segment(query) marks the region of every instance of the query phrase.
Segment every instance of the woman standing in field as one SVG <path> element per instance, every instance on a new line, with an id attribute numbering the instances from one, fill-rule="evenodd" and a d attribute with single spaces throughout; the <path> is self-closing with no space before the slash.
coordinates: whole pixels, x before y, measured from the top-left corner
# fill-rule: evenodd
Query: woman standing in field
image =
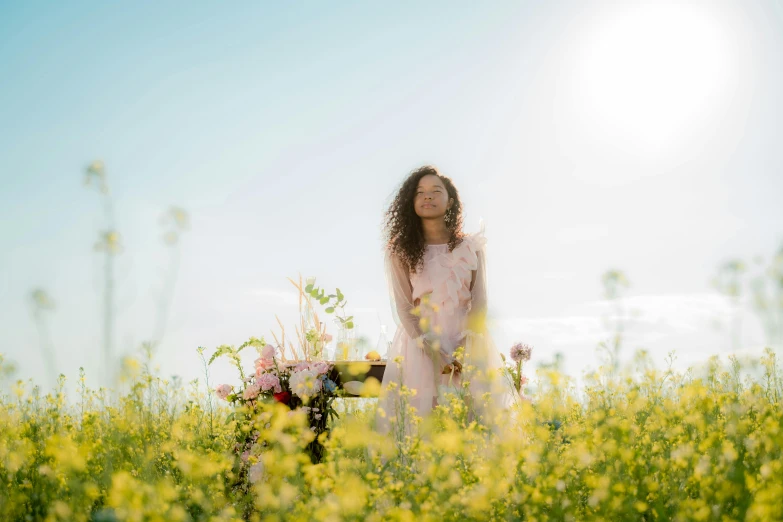
<path id="1" fill-rule="evenodd" d="M 400 384 L 416 392 L 406 400 L 423 418 L 438 404 L 439 392 L 461 390 L 463 380 L 469 382 L 469 401 L 474 415 L 489 415 L 488 406 L 506 406 L 509 397 L 495 373 L 503 363 L 486 329 L 487 302 L 485 237 L 482 230 L 474 235 L 462 232 L 462 207 L 458 192 L 451 180 L 432 166 L 424 166 L 412 172 L 402 184 L 385 216 L 385 267 L 393 313 L 398 327 L 389 351 L 387 367 L 384 374 L 376 422 L 380 431 L 388 432 L 394 422 L 406 422 L 406 412 L 400 408 Z M 462 357 L 456 350 L 464 348 Z"/>

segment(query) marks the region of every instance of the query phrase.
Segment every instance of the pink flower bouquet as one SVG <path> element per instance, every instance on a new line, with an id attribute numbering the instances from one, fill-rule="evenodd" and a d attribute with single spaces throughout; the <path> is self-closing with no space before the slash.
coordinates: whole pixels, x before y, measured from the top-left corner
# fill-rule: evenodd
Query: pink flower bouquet
<path id="1" fill-rule="evenodd" d="M 323 457 L 324 447 L 318 440 L 318 435 L 329 431 L 327 421 L 338 416 L 333 406 L 333 401 L 341 392 L 339 385 L 339 374 L 332 364 L 324 361 L 295 363 L 284 361 L 276 347 L 257 339 L 252 339 L 236 350 L 230 347 L 220 347 L 209 363 L 221 355 L 228 355 L 241 374 L 242 384 L 239 388 L 224 383 L 216 387 L 214 394 L 238 408 L 228 418 L 237 421 L 237 443 L 235 450 L 240 455 L 250 450 L 256 441 L 247 431 L 242 429 L 242 423 L 251 423 L 261 402 L 278 402 L 286 405 L 291 409 L 302 409 L 307 412 L 311 430 L 317 436 L 307 447 L 312 461 L 319 462 Z M 255 361 L 253 373 L 246 377 L 241 367 L 237 353 L 246 345 L 255 345 L 259 352 L 259 356 Z"/>

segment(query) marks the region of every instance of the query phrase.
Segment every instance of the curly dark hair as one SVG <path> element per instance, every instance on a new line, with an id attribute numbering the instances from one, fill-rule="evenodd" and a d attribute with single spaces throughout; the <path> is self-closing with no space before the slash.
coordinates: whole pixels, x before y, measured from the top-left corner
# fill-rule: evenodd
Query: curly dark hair
<path id="1" fill-rule="evenodd" d="M 445 186 L 449 198 L 453 199 L 453 204 L 447 212 L 445 218 L 446 226 L 450 233 L 449 246 L 449 251 L 453 251 L 463 240 L 464 236 L 462 229 L 462 207 L 458 192 L 451 179 L 441 174 L 436 167 L 429 164 L 413 170 L 401 185 L 393 201 L 384 216 L 384 239 L 387 247 L 393 255 L 397 256 L 408 269 L 413 272 L 417 271 L 422 264 L 426 245 L 423 233 L 421 218 L 417 215 L 414 206 L 414 200 L 419 182 L 425 175 L 435 175 L 439 177 Z"/>

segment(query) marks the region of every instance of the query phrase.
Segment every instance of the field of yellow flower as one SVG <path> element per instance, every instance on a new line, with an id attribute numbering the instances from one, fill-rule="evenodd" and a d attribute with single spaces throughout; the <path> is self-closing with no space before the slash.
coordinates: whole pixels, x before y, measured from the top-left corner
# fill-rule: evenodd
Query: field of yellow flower
<path id="1" fill-rule="evenodd" d="M 264 407 L 255 422 L 238 428 L 257 431 L 266 448 L 254 459 L 254 478 L 244 487 L 237 487 L 238 464 L 232 451 L 237 427 L 228 409 L 195 381 L 186 386 L 162 379 L 141 369 L 125 383 L 122 393 L 88 389 L 82 375 L 77 396 L 67 398 L 61 389 L 45 395 L 19 381 L 0 402 L 0 520 L 102 521 L 365 520 L 663 520 L 783 520 L 783 381 L 773 352 L 768 349 L 755 371 L 743 372 L 736 360 L 726 369 L 715 361 L 703 376 L 648 370 L 621 377 L 607 373 L 592 375 L 586 387 L 578 392 L 567 378 L 550 371 L 539 371 L 533 402 L 522 402 L 501 417 L 493 430 L 470 420 L 463 403 L 456 397 L 419 426 L 415 436 L 382 437 L 371 430 L 375 402 L 365 398 L 363 407 L 341 398 L 340 415 L 324 443 L 327 449 L 325 460 L 315 465 L 303 450 L 313 438 L 305 416 L 274 402 Z"/>

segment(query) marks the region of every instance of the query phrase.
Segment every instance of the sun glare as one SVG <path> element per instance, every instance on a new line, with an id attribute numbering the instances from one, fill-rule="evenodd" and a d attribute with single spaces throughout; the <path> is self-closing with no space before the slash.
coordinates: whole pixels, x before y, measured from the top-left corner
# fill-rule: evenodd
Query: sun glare
<path id="1" fill-rule="evenodd" d="M 593 19 L 577 45 L 578 49 L 574 80 L 571 85 L 582 123 L 590 127 L 590 135 L 595 139 L 631 145 L 653 153 L 675 144 L 704 125 L 718 113 L 731 90 L 733 75 L 737 74 L 734 37 L 723 18 L 718 17 L 709 5 L 698 6 L 656 2 L 649 4 L 616 4 L 599 19 Z"/>

